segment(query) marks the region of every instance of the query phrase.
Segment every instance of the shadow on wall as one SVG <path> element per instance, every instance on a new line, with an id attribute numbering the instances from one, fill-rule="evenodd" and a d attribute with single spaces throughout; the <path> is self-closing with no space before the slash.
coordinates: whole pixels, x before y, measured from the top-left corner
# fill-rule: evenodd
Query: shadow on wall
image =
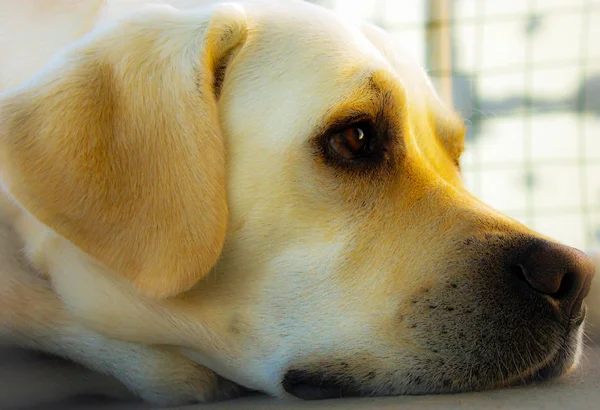
<path id="1" fill-rule="evenodd" d="M 529 114 L 556 112 L 590 113 L 600 117 L 600 78 L 597 74 L 588 77 L 581 75 L 580 84 L 574 95 L 554 99 L 540 98 L 532 94 L 524 93 L 520 95 L 515 95 L 500 99 L 483 98 L 482 94 L 475 86 L 478 73 L 459 73 L 453 75 L 453 98 L 456 109 L 466 118 L 470 120 L 476 125 L 488 113 L 492 113 L 497 116 L 506 116 L 513 115 L 526 108 Z M 528 42 L 532 41 L 546 23 L 546 14 L 532 13 L 527 16 L 522 27 L 523 41 Z M 457 56 L 457 50 L 461 46 L 453 35 L 451 47 L 453 56 Z M 481 137 L 478 133 L 471 132 L 467 136 L 471 142 Z M 532 74 L 525 66 L 522 75 L 535 75 L 535 70 Z M 473 102 L 478 101 L 477 107 Z"/>
<path id="2" fill-rule="evenodd" d="M 466 74 L 453 75 L 453 96 L 455 108 L 463 117 L 474 123 L 480 121 L 480 117 L 488 113 L 492 113 L 497 116 L 511 116 L 526 108 L 530 108 L 530 113 L 566 112 L 587 113 L 600 117 L 600 75 L 593 76 L 583 79 L 574 95 L 554 99 L 538 98 L 534 95 L 515 95 L 499 99 L 480 99 L 477 107 L 475 104 L 476 98 L 479 94 L 474 84 L 474 77 Z M 473 141 L 482 136 L 478 133 L 470 132 L 468 136 L 469 140 Z"/>
<path id="3" fill-rule="evenodd" d="M 486 140 L 486 133 L 483 127 L 487 118 L 515 118 L 521 115 L 532 116 L 538 115 L 566 113 L 574 115 L 589 115 L 600 121 L 600 75 L 596 74 L 588 77 L 582 77 L 577 87 L 572 94 L 553 98 L 541 97 L 534 94 L 515 94 L 500 98 L 482 98 L 482 93 L 476 88 L 476 75 L 460 74 L 453 77 L 453 91 L 454 107 L 466 120 L 468 124 L 466 137 L 468 144 L 476 144 Z M 589 210 L 594 216 L 586 219 L 586 225 L 583 229 L 589 232 L 586 246 L 600 246 L 600 186 L 598 182 L 599 175 L 593 170 L 598 169 L 598 165 L 587 167 L 587 175 Z M 521 189 L 533 193 L 537 192 L 539 177 L 539 169 L 535 166 L 524 167 L 523 163 L 518 165 L 523 168 L 518 180 L 513 183 Z M 583 150 L 597 150 L 599 146 L 595 143 L 591 146 L 585 146 Z M 600 288 L 597 292 L 599 317 L 600 315 Z M 588 141 L 600 139 L 600 135 L 590 135 Z M 600 316 L 597 321 L 600 339 Z M 591 152 L 596 159 L 600 154 Z M 582 131 L 573 129 L 577 133 Z M 568 135 L 569 138 L 577 135 Z"/>

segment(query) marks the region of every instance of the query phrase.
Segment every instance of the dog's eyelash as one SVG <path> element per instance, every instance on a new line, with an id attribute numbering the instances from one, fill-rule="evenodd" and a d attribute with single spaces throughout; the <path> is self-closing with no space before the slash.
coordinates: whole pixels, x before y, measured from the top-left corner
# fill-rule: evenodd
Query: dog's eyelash
<path id="1" fill-rule="evenodd" d="M 374 124 L 372 119 L 368 116 L 364 114 L 356 114 L 345 118 L 341 120 L 335 121 L 331 123 L 324 134 L 330 135 L 340 131 L 346 128 L 361 125 L 366 125 L 374 129 Z"/>

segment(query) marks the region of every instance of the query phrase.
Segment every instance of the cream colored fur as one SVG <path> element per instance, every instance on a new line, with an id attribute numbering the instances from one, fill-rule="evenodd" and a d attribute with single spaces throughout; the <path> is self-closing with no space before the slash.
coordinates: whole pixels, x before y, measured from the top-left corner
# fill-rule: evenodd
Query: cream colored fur
<path id="1" fill-rule="evenodd" d="M 155 405 L 173 405 L 236 395 L 240 385 L 284 397 L 281 379 L 290 366 L 337 356 L 360 379 L 365 365 L 378 371 L 376 379 L 393 370 L 398 393 L 410 391 L 409 374 L 420 363 L 420 337 L 409 322 L 427 316 L 412 311 L 411 301 L 455 278 L 466 278 L 468 273 L 444 267 L 479 258 L 472 250 L 455 251 L 454 238 L 503 234 L 507 236 L 539 235 L 482 204 L 464 189 L 455 165 L 463 148 L 464 128 L 456 115 L 439 102 L 421 68 L 395 49 L 385 34 L 374 27 L 348 22 L 328 12 L 299 2 L 240 1 L 234 4 L 197 1 L 108 1 L 27 0 L 0 3 L 0 175 L 0 335 L 13 343 L 57 354 L 118 378 L 132 391 Z M 337 172 L 315 157 L 311 140 L 326 124 L 352 112 L 385 111 L 402 142 L 402 154 L 394 162 L 405 171 L 372 180 Z M 529 364 L 514 380 L 541 369 L 546 359 Z"/>

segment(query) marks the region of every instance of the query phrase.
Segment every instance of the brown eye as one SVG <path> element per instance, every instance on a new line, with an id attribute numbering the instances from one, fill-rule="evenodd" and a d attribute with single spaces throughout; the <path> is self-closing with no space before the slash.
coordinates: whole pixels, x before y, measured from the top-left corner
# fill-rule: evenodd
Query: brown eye
<path id="1" fill-rule="evenodd" d="M 354 159 L 359 157 L 367 152 L 369 147 L 369 139 L 362 128 L 354 126 L 355 127 L 349 127 L 332 135 L 329 139 L 329 144 L 331 147 L 337 154 L 346 159 Z"/>

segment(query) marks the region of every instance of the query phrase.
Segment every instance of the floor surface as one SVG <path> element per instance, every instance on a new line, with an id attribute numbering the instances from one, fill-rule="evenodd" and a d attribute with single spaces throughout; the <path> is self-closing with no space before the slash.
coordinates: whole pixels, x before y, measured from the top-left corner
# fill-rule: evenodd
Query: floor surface
<path id="1" fill-rule="evenodd" d="M 448 395 L 326 400 L 316 402 L 284 401 L 262 396 L 251 397 L 217 403 L 183 407 L 188 410 L 199 409 L 215 410 L 236 409 L 252 410 L 273 409 L 397 409 L 405 410 L 422 409 L 534 409 L 557 410 L 600 409 L 600 347 L 587 347 L 581 368 L 560 380 L 524 387 L 475 393 Z M 143 403 L 111 401 L 91 398 L 67 398 L 69 394 L 78 388 L 77 384 L 88 385 L 98 376 L 65 362 L 10 348 L 0 348 L 0 410 L 20 408 L 34 410 L 56 409 L 67 410 L 127 410 L 148 409 Z"/>

